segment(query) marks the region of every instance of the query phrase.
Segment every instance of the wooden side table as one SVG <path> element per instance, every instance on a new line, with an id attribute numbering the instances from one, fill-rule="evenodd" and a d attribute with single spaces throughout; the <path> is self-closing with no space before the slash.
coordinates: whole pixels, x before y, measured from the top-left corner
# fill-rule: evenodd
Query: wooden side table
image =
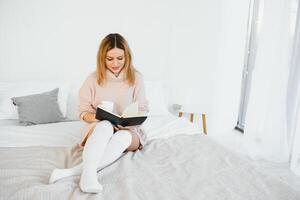
<path id="1" fill-rule="evenodd" d="M 202 125 L 204 134 L 208 135 L 207 134 L 207 129 L 206 118 L 206 114 L 204 113 L 201 114 L 202 118 Z M 190 122 L 193 122 L 194 120 L 194 115 L 196 114 L 192 113 L 187 113 L 189 114 L 189 118 Z M 182 114 L 187 112 L 179 112 L 178 114 L 180 118 L 181 117 L 184 115 Z"/>

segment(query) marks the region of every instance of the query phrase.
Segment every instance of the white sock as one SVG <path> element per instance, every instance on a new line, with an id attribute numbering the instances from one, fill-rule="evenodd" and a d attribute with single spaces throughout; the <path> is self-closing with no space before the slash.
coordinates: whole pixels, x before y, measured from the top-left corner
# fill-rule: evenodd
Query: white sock
<path id="1" fill-rule="evenodd" d="M 124 130 L 120 130 L 113 135 L 108 144 L 102 159 L 97 168 L 97 172 L 98 171 L 104 168 L 112 163 L 119 158 L 122 154 L 130 145 L 132 140 L 131 135 L 128 131 Z M 63 178 L 65 178 L 71 176 L 79 175 L 83 172 L 82 171 L 83 164 L 81 163 L 71 168 L 65 169 L 54 169 L 50 177 L 49 183 L 53 183 Z"/>
<path id="2" fill-rule="evenodd" d="M 97 174 L 97 168 L 103 155 L 105 149 L 109 141 L 113 134 L 113 127 L 110 122 L 106 121 L 100 121 L 96 126 L 93 132 L 87 141 L 83 150 L 82 156 L 83 160 L 83 165 L 81 177 L 80 182 L 80 187 L 83 192 L 92 193 L 97 193 L 102 190 L 102 186 L 99 184 Z"/>
<path id="3" fill-rule="evenodd" d="M 115 133 L 108 144 L 102 159 L 101 162 L 100 161 L 97 171 L 101 170 L 115 161 L 121 157 L 123 153 L 131 144 L 132 140 L 132 136 L 130 132 L 126 130 L 120 130 Z"/>
<path id="4" fill-rule="evenodd" d="M 79 175 L 83 172 L 82 171 L 83 163 L 81 163 L 71 168 L 63 169 L 55 168 L 52 172 L 49 181 L 49 183 L 53 183 L 61 179 L 72 176 Z"/>

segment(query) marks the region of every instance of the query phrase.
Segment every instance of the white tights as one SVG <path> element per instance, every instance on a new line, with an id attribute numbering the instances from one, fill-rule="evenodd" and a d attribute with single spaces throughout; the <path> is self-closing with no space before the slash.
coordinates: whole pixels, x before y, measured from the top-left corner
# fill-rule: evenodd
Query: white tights
<path id="1" fill-rule="evenodd" d="M 126 130 L 120 130 L 113 134 L 113 127 L 110 122 L 106 121 L 100 121 L 96 126 L 93 133 L 88 139 L 83 150 L 82 156 L 83 162 L 71 168 L 65 169 L 54 169 L 49 179 L 49 183 L 55 182 L 63 178 L 76 175 L 81 175 L 80 183 L 80 187 L 83 192 L 92 193 L 96 193 L 102 190 L 102 187 L 99 183 L 97 177 L 97 171 L 102 169 L 110 164 L 119 158 L 126 149 L 130 146 L 132 139 L 130 132 Z"/>

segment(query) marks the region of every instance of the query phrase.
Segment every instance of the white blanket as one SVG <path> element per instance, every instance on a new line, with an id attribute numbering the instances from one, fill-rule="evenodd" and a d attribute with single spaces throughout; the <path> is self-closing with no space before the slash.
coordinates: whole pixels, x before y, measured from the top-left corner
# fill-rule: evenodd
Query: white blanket
<path id="1" fill-rule="evenodd" d="M 0 178 L 0 199 L 26 199 L 30 200 L 37 199 L 108 199 L 117 200 L 122 199 L 126 200 L 153 199 L 191 200 L 210 199 L 235 199 L 248 200 L 266 199 L 279 200 L 286 199 L 293 200 L 300 199 L 300 194 L 280 179 L 268 174 L 245 159 L 228 151 L 202 134 L 186 120 L 170 116 L 154 117 L 148 119 L 143 126 L 148 133 L 149 141 L 142 150 L 134 152 L 128 152 L 116 162 L 102 170 L 98 174 L 98 178 L 104 189 L 102 193 L 96 194 L 83 194 L 78 187 L 79 176 L 66 178 L 53 184 L 48 184 L 50 173 L 55 168 L 65 168 L 73 166 L 81 161 L 81 152 L 73 146 L 80 140 L 83 122 L 67 122 L 26 127 L 19 127 L 15 121 L 5 121 L 0 122 Z M 68 146 L 66 147 L 54 147 L 56 146 Z"/>

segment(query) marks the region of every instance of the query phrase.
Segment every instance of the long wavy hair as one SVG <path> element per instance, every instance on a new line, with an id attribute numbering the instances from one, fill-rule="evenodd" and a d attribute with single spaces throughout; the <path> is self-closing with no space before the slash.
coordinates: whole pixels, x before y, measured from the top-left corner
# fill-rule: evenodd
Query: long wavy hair
<path id="1" fill-rule="evenodd" d="M 100 44 L 97 56 L 97 81 L 99 85 L 105 83 L 107 79 L 106 74 L 106 66 L 105 62 L 106 58 L 106 55 L 108 51 L 114 48 L 118 48 L 124 50 L 125 63 L 124 64 L 125 77 L 128 82 L 129 85 L 133 85 L 135 81 L 135 74 L 136 70 L 132 64 L 132 56 L 131 51 L 127 42 L 124 37 L 117 33 L 111 33 L 104 38 Z"/>

